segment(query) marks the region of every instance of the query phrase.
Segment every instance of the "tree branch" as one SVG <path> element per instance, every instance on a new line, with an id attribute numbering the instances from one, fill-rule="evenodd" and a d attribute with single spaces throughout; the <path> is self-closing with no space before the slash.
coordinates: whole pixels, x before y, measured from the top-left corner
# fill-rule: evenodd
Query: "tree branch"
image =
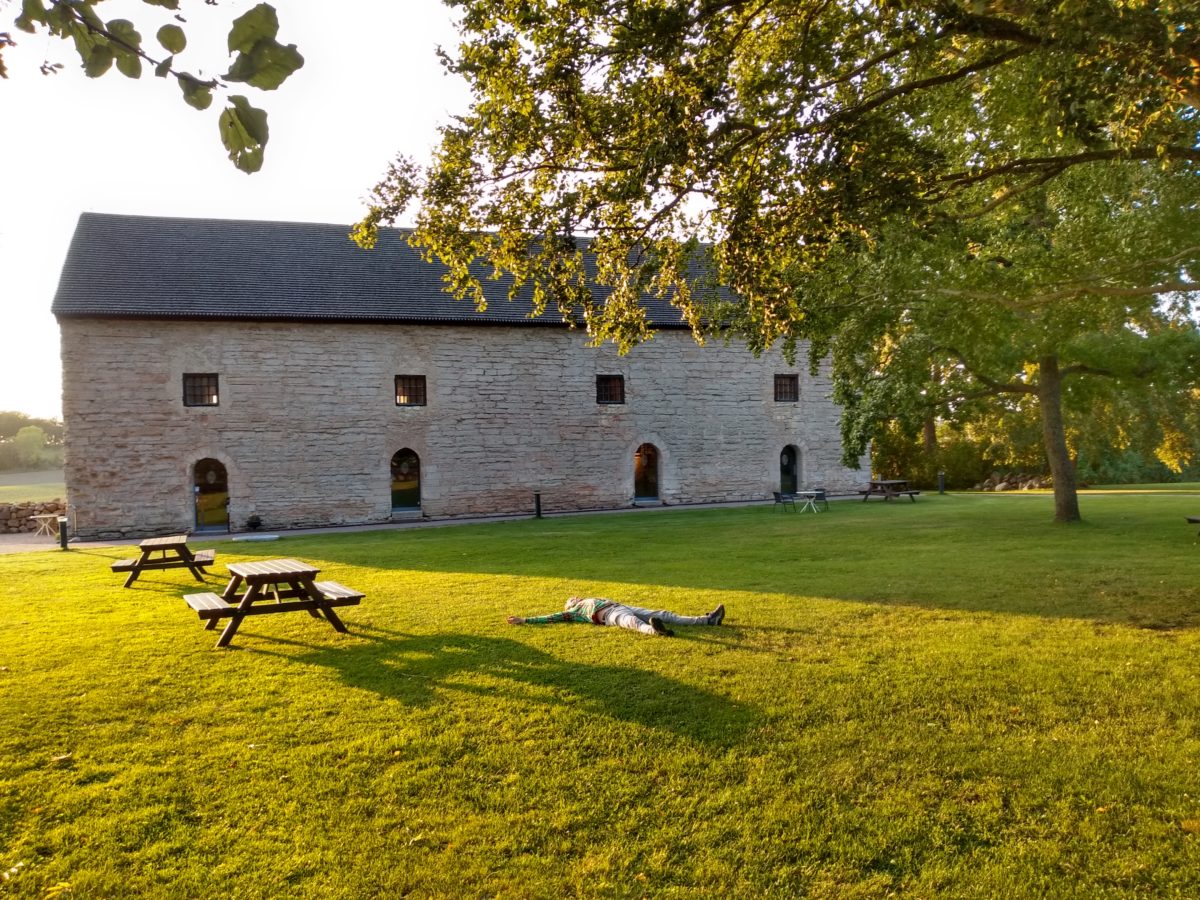
<path id="1" fill-rule="evenodd" d="M 1050 168 L 1040 175 L 1020 185 L 1012 186 L 1003 190 L 977 210 L 969 213 L 965 213 L 955 217 L 959 220 L 964 221 L 980 218 L 990 213 L 1000 206 L 1012 200 L 1026 192 L 1042 185 L 1061 174 L 1068 166 L 1064 165 Z"/>
<path id="2" fill-rule="evenodd" d="M 65 10 L 71 18 L 92 33 L 100 36 L 151 64 L 157 73 L 163 62 L 152 57 L 141 48 L 132 46 L 112 33 L 105 27 L 97 27 L 80 14 L 74 4 L 60 0 L 47 0 L 51 5 L 57 8 Z M 178 79 L 187 78 L 199 85 L 211 88 L 221 87 L 221 82 L 216 79 L 204 81 L 186 73 L 180 73 L 169 65 L 163 72 Z"/>
<path id="3" fill-rule="evenodd" d="M 1200 291 L 1200 283 L 1177 281 L 1137 287 L 1093 286 L 1081 284 L 1050 293 L 1029 298 L 1031 303 L 1037 304 L 1059 300 L 1084 294 L 1112 297 L 1134 297 L 1153 296 L 1166 293 L 1183 293 Z"/>
<path id="4" fill-rule="evenodd" d="M 1039 172 L 1046 169 L 1055 169 L 1062 171 L 1072 166 L 1090 162 L 1109 161 L 1118 159 L 1151 160 L 1164 157 L 1200 163 L 1200 147 L 1168 146 L 1091 151 L 1067 156 L 1016 159 L 1003 164 L 974 171 L 961 171 L 940 176 L 936 182 L 949 184 L 951 190 L 967 187 L 1006 174 L 1017 174 L 1027 172 Z"/>
<path id="5" fill-rule="evenodd" d="M 1023 382 L 1011 382 L 1003 383 L 989 377 L 975 370 L 957 349 L 949 347 L 943 347 L 938 349 L 954 357 L 969 375 L 987 387 L 991 394 L 1009 393 L 1022 394 L 1037 394 L 1036 386 Z"/>
<path id="6" fill-rule="evenodd" d="M 832 115 L 822 122 L 854 120 L 866 113 L 894 99 L 919 91 L 957 81 L 981 71 L 1001 65 L 1032 52 L 1029 48 L 1018 48 L 975 61 L 950 72 L 900 85 L 878 93 L 872 98 L 847 110 L 845 115 Z"/>

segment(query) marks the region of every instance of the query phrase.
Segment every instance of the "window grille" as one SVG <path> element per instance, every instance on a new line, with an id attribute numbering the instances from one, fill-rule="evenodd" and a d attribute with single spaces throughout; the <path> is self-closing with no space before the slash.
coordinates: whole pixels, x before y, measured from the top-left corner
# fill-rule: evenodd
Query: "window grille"
<path id="1" fill-rule="evenodd" d="M 194 373 L 185 373 L 183 377 L 183 402 L 185 406 L 219 406 L 219 374 L 211 373 L 198 374 Z"/>
<path id="2" fill-rule="evenodd" d="M 601 404 L 625 404 L 624 381 L 622 375 L 596 375 L 596 403 Z"/>
<path id="3" fill-rule="evenodd" d="M 395 380 L 395 394 L 397 406 L 426 406 L 426 379 L 424 375 L 396 375 Z"/>
<path id="4" fill-rule="evenodd" d="M 774 398 L 776 402 L 795 402 L 799 400 L 799 393 L 798 374 L 775 374 L 774 379 Z"/>

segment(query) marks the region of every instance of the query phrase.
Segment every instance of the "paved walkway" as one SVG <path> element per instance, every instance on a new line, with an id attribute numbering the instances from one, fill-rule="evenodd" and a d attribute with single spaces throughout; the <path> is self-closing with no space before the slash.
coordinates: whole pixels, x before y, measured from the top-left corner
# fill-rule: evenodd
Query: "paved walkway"
<path id="1" fill-rule="evenodd" d="M 56 537 L 52 538 L 46 535 L 36 535 L 32 533 L 18 533 L 16 534 L 0 534 L 0 555 L 21 552 L 57 549 L 59 545 Z"/>

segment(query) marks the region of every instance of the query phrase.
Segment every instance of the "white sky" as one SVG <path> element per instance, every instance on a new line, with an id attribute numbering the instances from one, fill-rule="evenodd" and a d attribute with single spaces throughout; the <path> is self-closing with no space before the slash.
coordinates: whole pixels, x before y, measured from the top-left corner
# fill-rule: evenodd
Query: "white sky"
<path id="1" fill-rule="evenodd" d="M 10 78 L 0 81 L 0 383 L 0 410 L 16 410 L 40 417 L 59 417 L 61 388 L 58 328 L 49 310 L 69 241 L 80 212 L 352 223 L 362 216 L 364 198 L 398 151 L 425 162 L 437 140 L 436 128 L 467 108 L 467 90 L 444 73 L 434 54 L 438 44 L 452 51 L 457 42 L 450 11 L 437 0 L 344 0 L 337 4 L 276 0 L 282 43 L 296 43 L 306 62 L 279 90 L 265 93 L 234 84 L 227 93 L 241 93 L 268 112 L 270 133 L 263 170 L 250 176 L 235 170 L 220 142 L 216 121 L 223 104 L 219 91 L 210 110 L 201 113 L 185 105 L 174 79 L 157 79 L 150 70 L 134 82 L 114 71 L 95 81 L 84 77 L 70 45 L 17 31 L 11 26 L 21 3 L 0 1 L 0 31 L 10 31 L 19 45 L 4 52 Z M 257 0 L 226 0 L 214 8 L 196 0 L 183 0 L 189 46 L 176 62 L 182 70 L 218 76 L 229 65 L 224 43 L 228 23 Z M 153 35 L 170 14 L 133 0 L 110 0 L 99 8 L 105 20 L 126 16 L 138 25 L 147 50 L 158 48 Z M 39 74 L 42 60 L 63 62 L 65 69 L 53 77 Z"/>

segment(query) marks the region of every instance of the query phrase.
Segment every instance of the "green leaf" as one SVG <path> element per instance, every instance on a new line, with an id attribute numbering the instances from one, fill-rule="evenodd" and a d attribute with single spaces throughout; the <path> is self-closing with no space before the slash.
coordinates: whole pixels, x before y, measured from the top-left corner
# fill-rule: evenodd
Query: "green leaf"
<path id="1" fill-rule="evenodd" d="M 36 28 L 34 23 L 47 24 L 47 9 L 41 0 L 23 0 L 21 13 L 15 20 L 16 27 L 25 32 L 34 33 Z"/>
<path id="2" fill-rule="evenodd" d="M 292 73 L 303 65 L 304 60 L 294 45 L 284 45 L 276 40 L 279 24 L 275 9 L 267 3 L 261 3 L 234 21 L 228 40 L 229 51 L 238 54 L 229 71 L 223 77 L 230 81 L 243 82 L 263 90 L 273 90 L 281 85 Z"/>
<path id="3" fill-rule="evenodd" d="M 129 78 L 135 79 L 140 78 L 142 71 L 142 61 L 138 56 L 127 53 L 118 53 L 115 58 L 115 64 L 118 71 Z"/>
<path id="4" fill-rule="evenodd" d="M 244 96 L 236 95 L 230 97 L 231 106 L 227 107 L 220 116 L 219 125 L 222 141 L 229 152 L 229 157 L 240 170 L 249 173 L 257 172 L 262 167 L 264 147 L 268 139 L 267 115 L 265 111 L 252 107 Z"/>
<path id="5" fill-rule="evenodd" d="M 263 39 L 274 40 L 278 32 L 279 24 L 275 9 L 267 3 L 260 3 L 233 22 L 228 37 L 228 48 L 230 53 L 237 51 L 249 53 L 258 41 Z"/>
<path id="6" fill-rule="evenodd" d="M 178 25 L 168 24 L 161 27 L 158 31 L 156 37 L 161 46 L 173 55 L 184 51 L 187 45 L 186 35 Z"/>
<path id="7" fill-rule="evenodd" d="M 169 56 L 156 65 L 155 70 L 156 77 L 165 78 L 170 72 L 171 67 L 173 64 L 174 58 L 173 56 Z"/>
<path id="8" fill-rule="evenodd" d="M 105 74 L 112 65 L 114 58 L 114 54 L 110 46 L 106 43 L 96 43 L 91 49 L 89 54 L 84 60 L 84 70 L 86 75 L 91 78 L 98 78 Z"/>
<path id="9" fill-rule="evenodd" d="M 173 10 L 177 10 L 179 7 L 179 0 L 144 0 L 142 1 L 148 5 L 153 5 Z"/>
<path id="10" fill-rule="evenodd" d="M 294 71 L 303 66 L 304 60 L 294 44 L 285 46 L 273 40 L 261 39 L 249 52 L 239 54 L 231 68 L 223 77 L 229 81 L 242 82 L 263 90 L 273 90 L 280 86 Z"/>
<path id="11" fill-rule="evenodd" d="M 141 47 L 141 36 L 131 21 L 117 18 L 107 23 L 106 28 L 112 40 L 110 48 L 114 54 L 117 69 L 128 78 L 139 78 L 142 70 L 141 60 L 138 52 Z"/>
<path id="12" fill-rule="evenodd" d="M 212 103 L 212 85 L 200 81 L 187 73 L 183 73 L 177 76 L 177 80 L 184 95 L 185 102 L 194 108 L 200 110 L 206 110 Z"/>
<path id="13" fill-rule="evenodd" d="M 131 21 L 123 19 L 114 19 L 105 26 L 108 33 L 114 38 L 130 50 L 138 50 L 141 46 L 141 36 Z"/>
<path id="14" fill-rule="evenodd" d="M 95 31 L 101 31 L 105 28 L 105 24 L 94 9 L 94 4 L 100 0 L 80 0 L 82 1 L 70 5 L 63 10 L 74 10 L 90 28 Z"/>

